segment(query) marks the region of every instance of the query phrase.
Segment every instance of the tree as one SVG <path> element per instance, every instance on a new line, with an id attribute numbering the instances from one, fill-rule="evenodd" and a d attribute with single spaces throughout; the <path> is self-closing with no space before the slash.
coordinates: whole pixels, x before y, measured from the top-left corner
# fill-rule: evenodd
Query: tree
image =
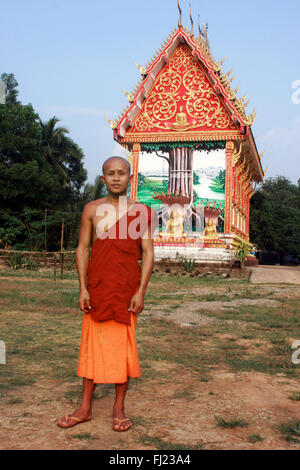
<path id="1" fill-rule="evenodd" d="M 67 129 L 54 127 L 59 120 L 55 117 L 43 124 L 39 116 L 34 110 L 32 104 L 22 105 L 16 98 L 18 93 L 16 89 L 17 83 L 12 74 L 2 74 L 1 78 L 5 78 L 9 97 L 5 105 L 0 105 L 0 180 L 6 184 L 0 184 L 0 235 L 1 243 L 24 249 L 38 249 L 43 247 L 45 226 L 47 223 L 47 249 L 59 249 L 60 229 L 63 220 L 66 228 L 64 236 L 65 246 L 70 243 L 74 246 L 76 242 L 74 235 L 78 221 L 74 215 L 78 210 L 81 196 L 80 190 L 86 179 L 88 173 L 83 167 L 84 154 L 78 145 L 66 134 Z M 45 221 L 45 211 L 46 207 L 49 215 Z"/>
<path id="2" fill-rule="evenodd" d="M 250 233 L 251 240 L 262 250 L 275 251 L 279 254 L 281 263 L 285 252 L 296 255 L 300 255 L 300 187 L 291 183 L 286 177 L 278 176 L 279 177 L 267 179 L 251 200 Z"/>
<path id="3" fill-rule="evenodd" d="M 18 87 L 18 83 L 13 74 L 2 73 L 0 77 L 1 80 L 5 83 L 6 89 L 6 103 L 7 105 L 12 104 L 18 104 L 20 103 L 17 99 L 19 92 L 17 88 Z"/>

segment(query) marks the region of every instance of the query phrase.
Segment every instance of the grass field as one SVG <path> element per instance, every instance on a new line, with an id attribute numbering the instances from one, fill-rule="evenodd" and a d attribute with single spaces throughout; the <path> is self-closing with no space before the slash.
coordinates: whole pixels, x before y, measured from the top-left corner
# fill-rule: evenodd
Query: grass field
<path id="1" fill-rule="evenodd" d="M 135 425 L 129 432 L 120 434 L 111 431 L 111 413 L 114 391 L 114 385 L 97 385 L 92 421 L 67 430 L 58 429 L 54 420 L 76 408 L 81 392 L 81 380 L 77 375 L 77 363 L 82 315 L 78 306 L 78 283 L 76 272 L 68 272 L 67 279 L 54 281 L 50 272 L 30 273 L 6 270 L 0 270 L 0 340 L 6 341 L 6 364 L 0 364 L 0 408 L 1 418 L 0 443 L 2 449 L 300 449 L 300 407 L 299 366 L 292 363 L 292 343 L 300 338 L 300 300 L 299 287 L 293 285 L 273 284 L 253 285 L 243 278 L 232 279 L 210 276 L 200 278 L 162 273 L 153 273 L 145 301 L 145 308 L 138 320 L 137 334 L 142 376 L 130 382 L 125 409 Z"/>

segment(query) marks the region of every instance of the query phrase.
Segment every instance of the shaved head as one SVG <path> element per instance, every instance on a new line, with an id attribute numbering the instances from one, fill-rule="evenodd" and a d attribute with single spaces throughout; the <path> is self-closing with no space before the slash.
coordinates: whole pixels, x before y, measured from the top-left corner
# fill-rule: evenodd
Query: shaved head
<path id="1" fill-rule="evenodd" d="M 102 172 L 104 176 L 105 170 L 105 166 L 107 166 L 107 163 L 114 161 L 114 160 L 118 160 L 125 163 L 128 168 L 128 172 L 130 176 L 131 168 L 129 162 L 125 158 L 118 156 L 112 156 L 105 160 L 102 166 Z"/>

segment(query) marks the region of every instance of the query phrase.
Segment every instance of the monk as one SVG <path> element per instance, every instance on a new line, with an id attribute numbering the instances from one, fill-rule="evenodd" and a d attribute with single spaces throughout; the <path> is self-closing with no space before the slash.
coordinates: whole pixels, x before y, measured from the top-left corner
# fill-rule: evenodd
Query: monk
<path id="1" fill-rule="evenodd" d="M 82 214 L 78 245 L 76 253 L 76 262 L 80 288 L 79 303 L 80 310 L 85 312 L 82 323 L 81 339 L 78 364 L 78 375 L 83 377 L 81 404 L 75 412 L 59 419 L 56 424 L 63 428 L 68 428 L 92 419 L 92 398 L 97 383 L 114 383 L 116 392 L 112 415 L 114 431 L 126 431 L 133 425 L 124 410 L 124 403 L 130 377 L 139 377 L 140 373 L 136 337 L 137 316 L 141 313 L 144 307 L 144 298 L 153 267 L 154 258 L 153 245 L 153 234 L 158 222 L 155 211 L 149 207 L 127 197 L 127 189 L 133 178 L 130 174 L 130 164 L 126 159 L 119 157 L 110 157 L 103 163 L 101 180 L 106 185 L 108 196 L 92 201 L 85 206 Z M 91 236 L 93 241 L 92 246 L 91 259 L 89 259 Z M 137 260 L 142 260 L 141 268 Z"/>

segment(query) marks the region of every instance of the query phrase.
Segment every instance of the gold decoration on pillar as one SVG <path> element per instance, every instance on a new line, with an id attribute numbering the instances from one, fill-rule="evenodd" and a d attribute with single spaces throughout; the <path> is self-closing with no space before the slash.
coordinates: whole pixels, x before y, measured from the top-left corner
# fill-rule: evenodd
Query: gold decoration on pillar
<path id="1" fill-rule="evenodd" d="M 126 155 L 129 162 L 132 167 L 133 157 L 133 156 L 131 152 L 127 149 L 126 150 Z"/>
<path id="2" fill-rule="evenodd" d="M 235 148 L 232 157 L 232 162 L 233 166 L 235 166 L 241 157 L 243 144 L 241 142 L 238 150 L 236 146 Z"/>

